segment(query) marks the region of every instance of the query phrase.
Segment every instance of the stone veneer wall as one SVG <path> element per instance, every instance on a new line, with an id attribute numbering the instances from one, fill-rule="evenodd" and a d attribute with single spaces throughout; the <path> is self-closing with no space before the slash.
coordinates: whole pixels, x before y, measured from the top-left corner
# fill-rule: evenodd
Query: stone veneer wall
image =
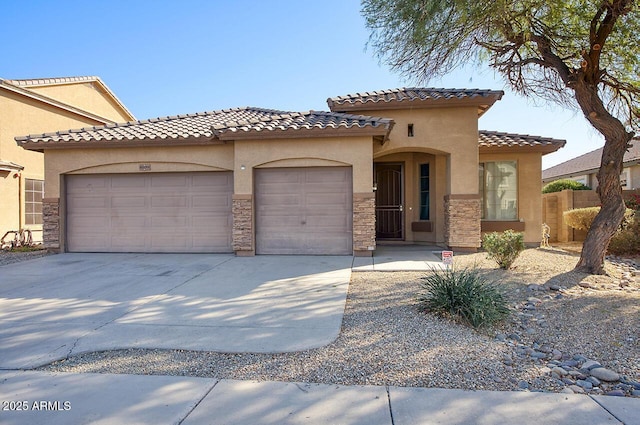
<path id="1" fill-rule="evenodd" d="M 232 204 L 233 225 L 232 236 L 232 249 L 239 255 L 255 255 L 253 243 L 253 206 L 252 195 L 233 195 Z"/>
<path id="2" fill-rule="evenodd" d="M 60 207 L 59 198 L 45 198 L 43 201 L 43 244 L 46 249 L 54 249 L 52 250 L 60 249 Z"/>
<path id="3" fill-rule="evenodd" d="M 370 256 L 375 248 L 376 244 L 375 215 L 375 193 L 354 193 L 353 198 L 353 245 L 354 255 L 363 255 Z"/>
<path id="4" fill-rule="evenodd" d="M 479 195 L 447 195 L 445 198 L 445 242 L 451 249 L 475 250 L 481 246 L 481 201 Z"/>

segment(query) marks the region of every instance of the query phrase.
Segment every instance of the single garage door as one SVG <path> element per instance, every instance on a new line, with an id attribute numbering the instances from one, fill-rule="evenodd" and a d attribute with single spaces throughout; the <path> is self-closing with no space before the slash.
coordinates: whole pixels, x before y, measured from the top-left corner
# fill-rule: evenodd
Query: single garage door
<path id="1" fill-rule="evenodd" d="M 231 199 L 233 191 L 232 172 L 203 172 L 196 173 L 117 174 L 109 175 L 71 175 L 66 177 L 67 221 L 67 248 L 72 252 L 231 252 L 232 216 Z"/>
<path id="2" fill-rule="evenodd" d="M 295 168 L 257 169 L 255 177 L 256 221 L 256 253 L 261 254 L 346 255 L 352 255 L 352 177 L 351 168 L 343 167 L 320 167 L 316 168 Z"/>

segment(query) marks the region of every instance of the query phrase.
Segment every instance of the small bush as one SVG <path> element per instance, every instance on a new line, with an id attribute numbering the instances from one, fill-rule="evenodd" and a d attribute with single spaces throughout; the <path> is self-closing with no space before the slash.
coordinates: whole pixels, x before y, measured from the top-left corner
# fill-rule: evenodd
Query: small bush
<path id="1" fill-rule="evenodd" d="M 624 220 L 620 230 L 615 233 L 610 241 L 608 248 L 608 253 L 615 255 L 625 255 L 629 254 L 636 255 L 640 253 L 640 216 L 638 213 L 634 213 L 631 218 Z"/>
<path id="2" fill-rule="evenodd" d="M 474 328 L 478 328 L 493 324 L 506 318 L 509 314 L 506 298 L 498 286 L 481 275 L 477 269 L 465 269 L 460 271 L 448 270 L 435 270 L 429 275 L 423 278 L 421 285 L 424 291 L 417 297 L 424 309 L 441 315 L 457 318 Z"/>
<path id="3" fill-rule="evenodd" d="M 550 193 L 559 192 L 563 190 L 569 189 L 574 190 L 591 190 L 591 188 L 587 186 L 582 183 L 572 180 L 568 179 L 561 179 L 549 183 L 542 188 L 542 193 Z"/>
<path id="4" fill-rule="evenodd" d="M 524 241 L 524 233 L 516 232 L 509 230 L 502 232 L 496 232 L 485 234 L 482 241 L 482 247 L 488 252 L 488 258 L 492 259 L 497 262 L 500 268 L 505 269 L 509 269 L 519 255 L 525 248 Z"/>
<path id="5" fill-rule="evenodd" d="M 563 212 L 563 217 L 565 224 L 575 229 L 582 230 L 588 230 L 595 217 L 600 211 L 600 207 L 589 207 L 585 208 L 581 208 L 568 210 Z"/>
<path id="6" fill-rule="evenodd" d="M 600 210 L 600 207 L 590 207 L 586 208 L 573 209 L 563 212 L 563 218 L 565 223 L 572 228 L 580 230 L 589 230 L 593 221 Z M 634 210 L 627 208 L 621 226 L 624 227 L 633 220 Z"/>
<path id="7" fill-rule="evenodd" d="M 640 210 L 640 195 L 633 193 L 632 192 L 626 200 L 625 198 L 625 204 L 626 208 L 636 211 Z"/>

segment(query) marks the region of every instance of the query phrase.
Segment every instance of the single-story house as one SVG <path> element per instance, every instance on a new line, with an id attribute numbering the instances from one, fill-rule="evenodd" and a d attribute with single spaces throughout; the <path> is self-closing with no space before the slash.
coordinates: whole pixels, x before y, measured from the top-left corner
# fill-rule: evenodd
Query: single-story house
<path id="1" fill-rule="evenodd" d="M 42 201 L 44 193 L 44 158 L 41 152 L 22 149 L 16 145 L 14 137 L 18 135 L 84 126 L 97 126 L 132 120 L 136 119 L 98 77 L 71 77 L 65 78 L 15 80 L 0 79 L 0 238 L 8 231 L 30 230 L 35 241 L 42 241 Z"/>
<path id="2" fill-rule="evenodd" d="M 569 179 L 577 181 L 586 185 L 595 190 L 599 184 L 596 176 L 600 166 L 603 148 L 597 149 L 547 169 L 543 170 L 542 177 L 543 185 L 561 179 Z M 623 190 L 631 190 L 640 189 L 640 138 L 635 138 L 630 142 L 630 146 L 626 152 L 623 159 L 623 168 L 620 178 L 621 185 Z"/>
<path id="3" fill-rule="evenodd" d="M 45 243 L 49 248 L 75 252 L 234 252 L 238 255 L 270 254 L 371 255 L 380 241 L 437 244 L 459 250 L 476 250 L 480 245 L 482 231 L 523 230 L 527 243 L 540 243 L 541 213 L 541 156 L 563 147 L 563 140 L 478 130 L 478 118 L 503 96 L 502 90 L 403 88 L 328 98 L 329 111 L 292 112 L 245 107 L 17 137 L 16 142 L 26 150 L 44 152 L 46 181 L 44 205 Z"/>

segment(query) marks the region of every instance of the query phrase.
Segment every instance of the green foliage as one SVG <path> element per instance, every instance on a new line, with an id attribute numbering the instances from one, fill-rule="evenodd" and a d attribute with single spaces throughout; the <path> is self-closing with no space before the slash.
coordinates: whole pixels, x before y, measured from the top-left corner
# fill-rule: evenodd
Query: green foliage
<path id="1" fill-rule="evenodd" d="M 422 279 L 421 285 L 423 290 L 418 298 L 423 308 L 441 315 L 455 317 L 474 328 L 478 328 L 493 324 L 506 318 L 509 313 L 506 298 L 500 288 L 493 282 L 488 281 L 477 269 L 465 269 L 460 271 L 448 270 L 435 270 L 430 274 Z"/>
<path id="2" fill-rule="evenodd" d="M 599 212 L 601 207 L 588 207 L 586 208 L 581 208 L 568 210 L 563 212 L 563 218 L 566 225 L 578 230 L 589 230 L 594 219 Z M 632 209 L 627 208 L 621 225 L 623 227 L 632 220 L 634 213 Z"/>
<path id="3" fill-rule="evenodd" d="M 542 193 L 553 193 L 568 189 L 575 190 L 591 190 L 591 188 L 587 186 L 582 183 L 572 180 L 568 179 L 561 179 L 549 183 L 542 188 Z"/>
<path id="4" fill-rule="evenodd" d="M 488 233 L 483 236 L 482 247 L 488 252 L 488 258 L 495 260 L 501 269 L 509 269 L 521 252 L 525 249 L 524 240 L 524 234 L 510 230 L 499 232 Z"/>
<path id="5" fill-rule="evenodd" d="M 631 209 L 635 211 L 639 211 L 640 209 L 640 195 L 633 193 L 626 199 L 625 200 L 625 204 L 626 208 Z"/>
<path id="6" fill-rule="evenodd" d="M 633 129 L 638 129 L 638 114 L 640 87 L 640 44 L 636 41 L 640 30 L 640 8 L 634 0 L 451 0 L 362 0 L 361 12 L 371 33 L 369 44 L 381 60 L 403 75 L 423 81 L 448 75 L 453 69 L 472 63 L 481 64 L 487 63 L 505 78 L 514 91 L 527 95 L 534 95 L 576 109 L 572 82 L 583 77 L 588 83 L 599 87 L 599 94 L 611 113 Z"/>
<path id="7" fill-rule="evenodd" d="M 600 212 L 600 207 L 589 207 L 585 208 L 581 208 L 568 210 L 563 212 L 563 219 L 566 224 L 574 229 L 581 230 L 588 230 L 596 216 Z"/>
<path id="8" fill-rule="evenodd" d="M 636 210 L 632 215 L 630 219 L 626 220 L 621 227 L 621 229 L 616 232 L 610 241 L 608 248 L 608 253 L 616 255 L 636 255 L 640 254 L 640 215 Z"/>

